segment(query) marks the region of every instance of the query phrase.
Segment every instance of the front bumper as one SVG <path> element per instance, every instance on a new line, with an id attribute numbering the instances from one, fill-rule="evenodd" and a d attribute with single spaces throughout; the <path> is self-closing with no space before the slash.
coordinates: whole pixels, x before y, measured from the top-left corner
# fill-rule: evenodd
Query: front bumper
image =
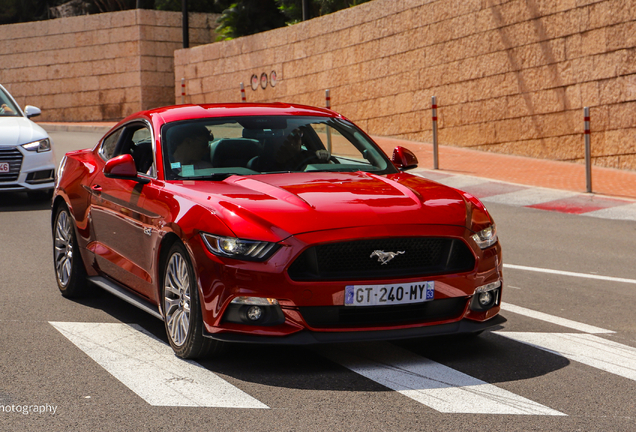
<path id="1" fill-rule="evenodd" d="M 204 331 L 204 336 L 218 341 L 238 343 L 293 345 L 306 345 L 330 343 L 395 340 L 437 336 L 468 334 L 497 329 L 507 321 L 503 316 L 499 315 L 485 322 L 477 322 L 465 319 L 457 322 L 438 325 L 392 330 L 366 331 L 332 332 L 318 332 L 305 330 L 283 337 L 262 336 L 249 334 L 227 333 L 218 333 L 212 334 Z"/>
<path id="2" fill-rule="evenodd" d="M 265 263 L 241 262 L 212 256 L 197 237 L 190 244 L 195 257 L 194 264 L 198 270 L 205 334 L 214 339 L 240 342 L 259 343 L 308 344 L 341 341 L 396 339 L 448 334 L 477 332 L 497 324 L 494 320 L 499 310 L 501 287 L 495 305 L 486 311 L 469 307 L 475 288 L 502 279 L 501 250 L 499 243 L 483 251 L 470 245 L 475 254 L 475 267 L 468 272 L 360 281 L 293 281 L 286 271 L 297 256 L 310 245 L 329 241 L 330 231 L 291 237 L 284 241 L 280 250 Z M 392 311 L 384 305 L 376 318 L 352 317 L 349 312 L 372 311 L 371 307 L 344 307 L 345 286 L 360 283 L 386 284 L 397 283 L 416 283 L 423 280 L 435 280 L 435 301 L 425 303 L 427 310 L 417 317 L 412 316 L 411 306 L 405 306 L 410 310 L 401 317 L 401 311 Z M 264 325 L 241 323 L 234 319 L 228 319 L 227 311 L 231 301 L 237 296 L 273 298 L 278 300 L 285 322 L 274 322 Z M 470 232 L 462 227 L 439 226 L 393 226 L 388 228 L 395 237 L 414 236 L 446 236 L 463 240 L 470 244 Z M 341 230 L 336 239 L 338 241 L 378 236 L 373 227 Z M 339 319 L 338 309 L 345 310 L 346 317 Z"/>
<path id="3" fill-rule="evenodd" d="M 5 178 L 0 178 L 0 192 L 32 191 L 49 190 L 55 188 L 55 178 L 56 164 L 54 150 L 39 153 L 27 151 L 20 146 L 12 147 L 2 147 L 0 150 L 15 151 L 16 150 L 20 152 L 22 156 L 21 161 L 19 161 L 19 172 L 15 172 L 18 175 L 2 176 Z M 16 159 L 12 157 L 12 171 Z"/>

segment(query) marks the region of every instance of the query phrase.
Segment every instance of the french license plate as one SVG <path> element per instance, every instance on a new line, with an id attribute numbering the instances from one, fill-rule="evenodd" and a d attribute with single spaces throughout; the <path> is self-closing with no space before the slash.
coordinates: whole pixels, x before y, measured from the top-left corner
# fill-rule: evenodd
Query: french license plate
<path id="1" fill-rule="evenodd" d="M 375 285 L 351 285 L 345 287 L 345 306 L 372 306 L 416 303 L 430 301 L 434 299 L 434 281 L 423 281 L 405 284 Z"/>
<path id="2" fill-rule="evenodd" d="M 10 167 L 9 163 L 5 163 L 0 163 L 0 173 L 9 173 L 10 171 Z"/>

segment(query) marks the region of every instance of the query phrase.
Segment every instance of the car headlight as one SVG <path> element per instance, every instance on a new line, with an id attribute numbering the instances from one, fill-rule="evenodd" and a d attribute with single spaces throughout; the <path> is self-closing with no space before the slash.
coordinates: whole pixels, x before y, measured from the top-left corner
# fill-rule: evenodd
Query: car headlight
<path id="1" fill-rule="evenodd" d="M 496 225 L 494 223 L 488 227 L 478 232 L 471 237 L 477 244 L 481 249 L 485 249 L 495 244 L 497 241 Z"/>
<path id="2" fill-rule="evenodd" d="M 31 143 L 23 144 L 22 146 L 25 150 L 30 151 L 44 152 L 52 150 L 51 149 L 51 144 L 49 139 L 47 138 L 41 140 L 32 142 Z"/>
<path id="3" fill-rule="evenodd" d="M 233 237 L 227 237 L 214 235 L 206 233 L 200 233 L 208 249 L 214 254 L 220 256 L 253 261 L 265 261 L 279 246 L 275 243 L 251 240 L 240 239 Z"/>

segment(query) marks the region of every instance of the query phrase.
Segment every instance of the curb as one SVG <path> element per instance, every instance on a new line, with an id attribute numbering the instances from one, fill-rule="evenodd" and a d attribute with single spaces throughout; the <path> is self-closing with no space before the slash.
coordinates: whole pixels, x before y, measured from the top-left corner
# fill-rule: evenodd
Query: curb
<path id="1" fill-rule="evenodd" d="M 58 131 L 77 132 L 93 132 L 106 134 L 116 123 L 115 122 L 91 123 L 55 123 L 43 122 L 37 124 L 48 132 Z"/>

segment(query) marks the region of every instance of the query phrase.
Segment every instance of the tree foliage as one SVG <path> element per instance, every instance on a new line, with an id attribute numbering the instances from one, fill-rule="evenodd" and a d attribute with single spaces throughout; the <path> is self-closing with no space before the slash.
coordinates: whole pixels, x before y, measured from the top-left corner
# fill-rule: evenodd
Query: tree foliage
<path id="1" fill-rule="evenodd" d="M 219 25 L 216 30 L 220 35 L 219 39 L 226 40 L 238 37 L 257 33 L 284 26 L 286 23 L 285 16 L 281 13 L 275 0 L 243 0 L 231 4 L 229 8 L 225 9 L 218 21 Z"/>
<path id="2" fill-rule="evenodd" d="M 371 0 L 311 0 L 309 13 L 310 17 L 316 17 L 328 14 L 370 1 Z M 291 24 L 299 22 L 302 20 L 302 0 L 276 0 L 280 11 L 287 17 L 287 24 Z"/>
<path id="3" fill-rule="evenodd" d="M 294 24 L 302 20 L 302 0 L 241 0 L 235 2 L 228 8 L 224 10 L 219 20 L 217 31 L 220 35 L 219 39 L 225 40 L 269 30 L 287 25 Z M 371 0 L 310 0 L 309 17 L 317 17 L 366 2 Z"/>
<path id="4" fill-rule="evenodd" d="M 302 0 L 187 0 L 189 12 L 220 13 L 217 31 L 220 35 L 219 39 L 225 40 L 269 30 L 302 21 Z M 161 10 L 182 11 L 182 0 L 0 0 L 0 24 L 33 21 L 54 18 L 60 16 L 60 11 L 64 10 L 66 14 L 81 14 L 110 12 L 136 8 L 139 4 L 142 8 Z M 371 0 L 310 0 L 310 17 L 322 16 L 345 8 L 366 2 Z"/>

